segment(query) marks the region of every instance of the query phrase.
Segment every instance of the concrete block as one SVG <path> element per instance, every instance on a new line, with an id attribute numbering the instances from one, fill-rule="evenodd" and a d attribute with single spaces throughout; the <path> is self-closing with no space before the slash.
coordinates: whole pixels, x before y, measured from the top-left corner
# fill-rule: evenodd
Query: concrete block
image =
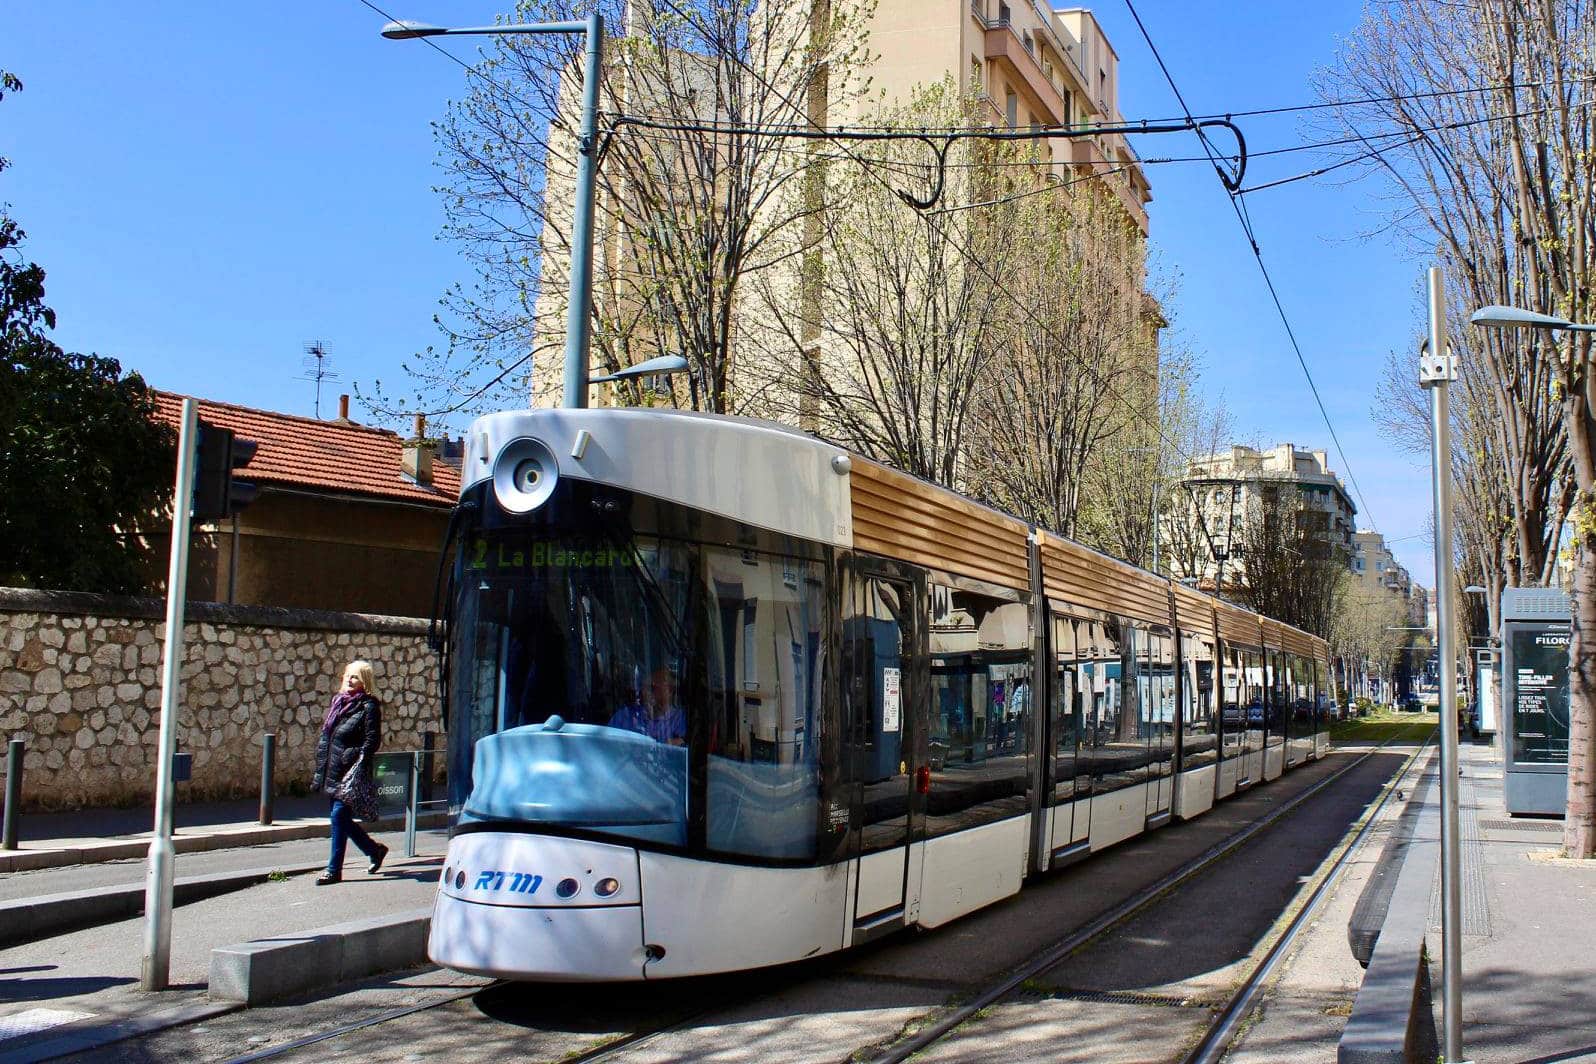
<path id="1" fill-rule="evenodd" d="M 428 908 L 359 920 L 305 932 L 301 935 L 259 940 L 212 950 L 209 993 L 211 1000 L 243 1003 L 252 1006 L 300 995 L 322 987 L 426 963 L 426 944 L 432 909 Z"/>
<path id="2" fill-rule="evenodd" d="M 217 948 L 212 951 L 208 987 L 212 1001 L 236 1002 L 251 1006 L 282 999 L 333 981 L 338 970 L 343 943 L 335 936 L 312 932 L 304 936 L 262 940 Z"/>

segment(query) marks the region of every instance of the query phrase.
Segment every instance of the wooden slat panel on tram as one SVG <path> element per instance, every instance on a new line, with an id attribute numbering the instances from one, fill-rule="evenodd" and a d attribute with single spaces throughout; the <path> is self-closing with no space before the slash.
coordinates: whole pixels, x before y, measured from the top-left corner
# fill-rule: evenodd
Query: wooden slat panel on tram
<path id="1" fill-rule="evenodd" d="M 1024 523 L 981 506 L 950 492 L 869 460 L 855 457 L 850 479 L 854 544 L 856 549 L 980 579 L 1018 589 L 1029 588 L 1028 528 Z"/>
<path id="2" fill-rule="evenodd" d="M 1257 646 L 1260 640 L 1259 616 L 1226 603 L 1222 602 L 1218 604 L 1220 636 L 1228 642 Z"/>
<path id="3" fill-rule="evenodd" d="M 1114 560 L 1056 536 L 1044 534 L 1041 550 L 1044 589 L 1049 595 L 1067 602 L 1116 613 L 1135 619 L 1163 625 L 1172 623 L 1167 582 L 1136 568 Z"/>
<path id="4" fill-rule="evenodd" d="M 1201 634 L 1211 634 L 1214 626 L 1214 603 L 1211 598 L 1189 587 L 1177 584 L 1174 588 L 1177 615 L 1179 625 L 1186 630 Z"/>

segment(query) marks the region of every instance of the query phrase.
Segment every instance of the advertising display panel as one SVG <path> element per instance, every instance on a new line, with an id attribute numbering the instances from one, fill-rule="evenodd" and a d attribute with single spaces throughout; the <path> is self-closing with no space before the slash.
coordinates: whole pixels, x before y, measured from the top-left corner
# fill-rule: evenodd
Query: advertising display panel
<path id="1" fill-rule="evenodd" d="M 1504 761 L 1504 802 L 1509 815 L 1563 815 L 1566 811 L 1569 740 L 1569 653 L 1571 637 L 1571 612 L 1567 593 L 1555 588 L 1508 588 L 1503 591 L 1501 638 L 1500 740 Z"/>
<path id="2" fill-rule="evenodd" d="M 1514 761 L 1521 764 L 1567 764 L 1569 748 L 1569 659 L 1570 629 L 1568 625 L 1540 626 L 1520 626 L 1511 634 L 1514 671 L 1513 741 Z"/>

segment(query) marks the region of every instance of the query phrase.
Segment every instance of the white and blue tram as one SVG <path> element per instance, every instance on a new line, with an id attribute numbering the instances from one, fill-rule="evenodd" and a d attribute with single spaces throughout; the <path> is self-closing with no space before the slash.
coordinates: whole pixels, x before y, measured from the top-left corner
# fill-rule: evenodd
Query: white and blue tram
<path id="1" fill-rule="evenodd" d="M 1327 648 L 1316 638 L 1185 588 L 783 426 L 743 419 L 637 409 L 502 412 L 475 422 L 466 441 L 450 619 L 449 744 L 451 798 L 460 807 L 436 902 L 428 952 L 436 963 L 464 971 L 518 979 L 629 980 L 744 970 L 834 952 L 907 926 L 935 927 L 1015 892 L 1032 876 L 1211 805 L 1326 750 Z"/>

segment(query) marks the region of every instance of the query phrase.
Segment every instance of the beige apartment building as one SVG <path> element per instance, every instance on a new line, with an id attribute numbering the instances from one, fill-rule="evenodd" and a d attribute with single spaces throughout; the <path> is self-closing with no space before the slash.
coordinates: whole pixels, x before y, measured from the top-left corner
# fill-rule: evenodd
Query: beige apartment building
<path id="1" fill-rule="evenodd" d="M 952 73 L 965 93 L 985 96 L 993 124 L 1013 128 L 1047 126 L 1080 127 L 1123 123 L 1118 104 L 1118 56 L 1091 11 L 1081 8 L 1054 10 L 1040 0 L 879 0 L 872 22 L 870 38 L 872 88 L 885 100 L 902 98 L 915 86 L 933 83 Z M 1139 160 L 1123 136 L 1109 135 L 1049 139 L 1044 145 L 1060 177 L 1072 178 L 1098 172 L 1145 237 L 1151 190 Z"/>
<path id="2" fill-rule="evenodd" d="M 1193 578 L 1205 589 L 1232 587 L 1241 579 L 1245 561 L 1235 550 L 1249 521 L 1259 512 L 1263 492 L 1288 484 L 1299 490 L 1306 508 L 1301 517 L 1322 559 L 1337 559 L 1348 565 L 1353 560 L 1356 507 L 1337 474 L 1329 469 L 1325 450 L 1302 450 L 1287 442 L 1266 450 L 1237 445 L 1224 452 L 1196 457 L 1190 462 L 1182 482 L 1185 514 L 1178 505 L 1172 525 L 1197 524 L 1205 533 L 1193 539 L 1205 549 L 1182 562 L 1178 550 L 1170 554 L 1177 578 Z"/>
<path id="3" fill-rule="evenodd" d="M 1075 127 L 1122 122 L 1118 104 L 1118 57 L 1093 15 L 1083 8 L 1053 10 L 1040 0 L 880 0 L 867 27 L 868 93 L 850 95 L 846 105 L 823 103 L 812 119 L 840 127 L 867 121 L 870 112 L 906 98 L 913 89 L 953 77 L 963 93 L 983 97 L 992 125 L 1011 127 Z M 569 129 L 554 129 L 546 178 L 545 234 L 539 296 L 534 310 L 532 404 L 549 407 L 558 404 L 569 277 L 568 233 L 574 180 L 574 156 Z M 600 190 L 595 256 L 595 302 L 622 327 L 649 314 L 649 278 L 640 275 L 634 242 L 647 239 L 651 220 L 640 216 L 634 190 L 614 181 Z M 1150 188 L 1142 166 L 1124 137 L 1104 134 L 1044 140 L 1044 155 L 1056 176 L 1071 181 L 1096 173 L 1142 239 L 1147 236 Z M 657 329 L 630 342 L 622 361 L 629 365 L 662 353 L 679 353 L 683 341 Z M 1154 342 L 1164 322 L 1155 300 L 1140 290 L 1127 293 Z M 621 79 L 632 99 L 610 98 L 600 103 L 607 110 L 647 113 L 661 109 L 636 96 L 647 92 Z M 798 412 L 785 397 L 753 412 L 798 422 Z M 716 120 L 713 88 L 706 83 L 696 118 Z M 698 77 L 695 58 L 684 56 L 677 81 L 689 85 Z M 669 166 L 675 161 L 662 156 L 660 168 L 687 174 L 694 168 Z M 799 282 L 790 282 L 788 300 L 804 300 Z M 820 332 L 812 327 L 800 346 L 809 351 Z M 591 399 L 601 405 L 614 399 L 602 386 Z M 736 311 L 754 322 L 759 313 L 744 303 Z M 740 330 L 732 340 L 734 365 L 738 362 Z M 830 100 L 825 86 L 810 99 Z M 594 373 L 602 371 L 595 351 Z"/>

